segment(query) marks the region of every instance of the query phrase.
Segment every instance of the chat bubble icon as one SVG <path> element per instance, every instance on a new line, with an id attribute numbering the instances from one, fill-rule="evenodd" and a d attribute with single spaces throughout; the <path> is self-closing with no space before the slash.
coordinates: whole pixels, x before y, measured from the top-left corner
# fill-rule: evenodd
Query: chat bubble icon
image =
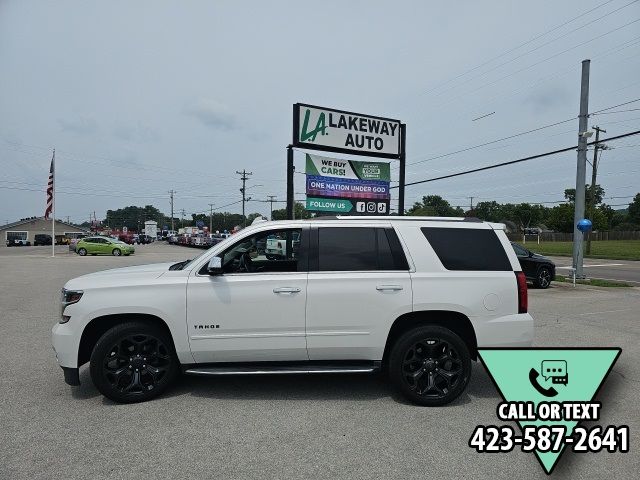
<path id="1" fill-rule="evenodd" d="M 547 381 L 551 378 L 567 377 L 567 365 L 566 361 L 562 360 L 544 360 L 541 365 L 542 375 Z"/>

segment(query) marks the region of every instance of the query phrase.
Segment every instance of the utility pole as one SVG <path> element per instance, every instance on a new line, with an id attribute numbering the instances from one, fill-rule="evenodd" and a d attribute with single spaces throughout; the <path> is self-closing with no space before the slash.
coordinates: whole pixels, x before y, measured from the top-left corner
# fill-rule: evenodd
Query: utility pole
<path id="1" fill-rule="evenodd" d="M 174 230 L 174 194 L 176 193 L 173 189 L 168 192 L 170 195 L 171 215 L 171 227 L 172 233 Z"/>
<path id="2" fill-rule="evenodd" d="M 588 112 L 589 86 L 590 60 L 582 60 L 581 92 L 580 99 L 579 132 L 577 156 L 577 164 L 575 198 L 573 252 L 573 264 L 574 274 L 576 278 L 583 278 L 583 233 L 577 228 L 578 222 L 584 218 L 585 210 L 586 165 L 587 149 Z"/>
<path id="3" fill-rule="evenodd" d="M 470 199 L 470 210 L 473 210 L 473 198 L 475 197 L 471 196 L 469 197 Z"/>
<path id="4" fill-rule="evenodd" d="M 240 190 L 242 194 L 242 210 L 243 222 L 243 226 L 246 227 L 245 205 L 247 200 L 246 195 L 246 181 L 252 174 L 251 172 L 247 172 L 244 168 L 242 172 L 236 170 L 236 174 L 241 175 L 242 187 Z"/>
<path id="5" fill-rule="evenodd" d="M 276 196 L 270 195 L 268 196 L 268 200 L 270 203 L 270 220 L 273 220 L 273 203 L 275 200 Z"/>
<path id="6" fill-rule="evenodd" d="M 184 208 L 182 208 L 181 211 L 181 225 L 183 229 L 184 227 L 184 217 L 185 213 L 186 213 Z"/>
<path id="7" fill-rule="evenodd" d="M 212 226 L 213 206 L 215 205 L 210 203 L 209 205 L 210 207 L 210 219 L 209 234 L 213 233 L 212 232 Z"/>
<path id="8" fill-rule="evenodd" d="M 589 217 L 593 223 L 594 220 L 595 210 L 595 193 L 597 173 L 598 151 L 606 149 L 606 145 L 601 146 L 598 144 L 600 132 L 606 133 L 606 131 L 595 125 L 594 129 L 596 132 L 593 161 L 592 162 L 592 175 L 590 193 L 591 191 L 591 199 L 589 207 Z M 586 254 L 591 254 L 591 232 L 589 232 L 586 249 Z"/>
<path id="9" fill-rule="evenodd" d="M 287 180 L 286 203 L 286 219 L 290 220 L 294 218 L 294 173 L 295 173 L 293 145 L 287 145 Z"/>

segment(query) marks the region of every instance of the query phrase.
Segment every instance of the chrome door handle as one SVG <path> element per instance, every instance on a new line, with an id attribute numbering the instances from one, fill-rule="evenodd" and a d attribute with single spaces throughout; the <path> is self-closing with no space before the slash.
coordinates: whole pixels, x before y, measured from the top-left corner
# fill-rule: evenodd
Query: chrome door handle
<path id="1" fill-rule="evenodd" d="M 381 291 L 399 291 L 403 290 L 403 287 L 399 285 L 378 285 L 377 287 L 376 285 L 376 290 Z"/>
<path id="2" fill-rule="evenodd" d="M 273 289 L 273 293 L 277 294 L 282 293 L 288 293 L 292 294 L 294 293 L 298 293 L 302 290 L 301 289 L 296 287 L 279 287 Z"/>

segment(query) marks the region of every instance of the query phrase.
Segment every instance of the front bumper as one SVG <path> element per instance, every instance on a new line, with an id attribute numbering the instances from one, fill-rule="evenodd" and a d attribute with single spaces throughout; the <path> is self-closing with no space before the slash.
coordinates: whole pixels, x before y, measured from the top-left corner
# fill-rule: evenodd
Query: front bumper
<path id="1" fill-rule="evenodd" d="M 69 322 L 64 324 L 56 323 L 52 330 L 52 345 L 56 355 L 56 359 L 59 365 L 64 368 L 78 368 L 78 356 L 79 338 L 77 338 L 76 334 L 70 327 Z"/>
<path id="2" fill-rule="evenodd" d="M 79 369 L 77 368 L 61 367 L 63 371 L 65 383 L 71 386 L 80 386 L 79 373 Z"/>

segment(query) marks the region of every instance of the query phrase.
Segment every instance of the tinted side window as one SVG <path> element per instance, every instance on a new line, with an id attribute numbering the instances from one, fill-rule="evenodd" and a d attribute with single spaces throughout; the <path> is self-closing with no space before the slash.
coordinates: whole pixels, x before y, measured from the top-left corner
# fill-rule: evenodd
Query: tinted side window
<path id="1" fill-rule="evenodd" d="M 489 229 L 470 229 L 425 227 L 420 229 L 429 242 L 445 268 L 449 270 L 484 271 L 512 271 L 511 264 L 495 232 Z"/>
<path id="2" fill-rule="evenodd" d="M 318 235 L 318 271 L 362 271 L 385 270 L 408 270 L 408 265 L 395 231 L 389 228 L 352 227 L 332 228 L 319 228 Z"/>
<path id="3" fill-rule="evenodd" d="M 318 234 L 319 271 L 349 271 L 378 270 L 376 251 L 376 228 L 345 227 L 343 228 L 320 228 Z"/>

